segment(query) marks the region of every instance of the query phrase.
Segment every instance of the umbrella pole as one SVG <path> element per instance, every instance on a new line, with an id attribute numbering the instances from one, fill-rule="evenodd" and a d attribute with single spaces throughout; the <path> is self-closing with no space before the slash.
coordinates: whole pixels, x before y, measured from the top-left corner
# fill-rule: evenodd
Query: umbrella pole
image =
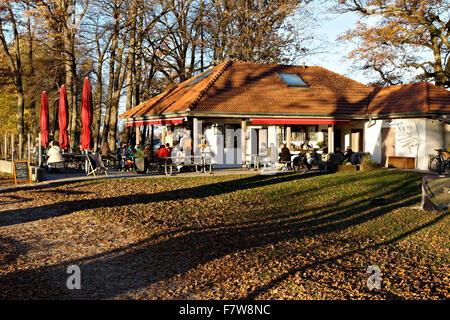
<path id="1" fill-rule="evenodd" d="M 27 156 L 28 162 L 31 162 L 30 147 L 30 133 L 28 133 L 27 136 Z"/>
<path id="2" fill-rule="evenodd" d="M 11 135 L 11 165 L 12 165 L 11 169 L 11 173 L 13 173 L 14 161 L 14 135 L 15 134 Z"/>
<path id="3" fill-rule="evenodd" d="M 39 168 L 41 167 L 42 163 L 42 152 L 41 147 L 42 149 L 41 140 L 41 134 L 39 134 L 39 148 L 38 155 L 39 157 L 38 162 Z"/>
<path id="4" fill-rule="evenodd" d="M 85 162 L 85 173 L 87 176 L 88 172 L 88 162 L 86 157 Z M 83 150 L 82 154 L 83 152 L 86 156 L 88 153 L 88 151 L 87 150 Z"/>

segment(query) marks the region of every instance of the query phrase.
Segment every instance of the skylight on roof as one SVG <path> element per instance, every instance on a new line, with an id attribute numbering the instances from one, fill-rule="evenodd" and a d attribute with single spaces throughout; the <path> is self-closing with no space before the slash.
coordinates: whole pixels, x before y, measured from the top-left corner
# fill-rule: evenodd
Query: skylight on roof
<path id="1" fill-rule="evenodd" d="M 307 83 L 299 76 L 297 74 L 283 73 L 277 73 L 280 77 L 287 85 L 289 87 L 308 87 Z"/>
<path id="2" fill-rule="evenodd" d="M 191 81 L 185 86 L 187 87 L 191 87 L 195 85 L 207 77 L 215 72 L 215 70 L 211 70 L 207 71 Z"/>

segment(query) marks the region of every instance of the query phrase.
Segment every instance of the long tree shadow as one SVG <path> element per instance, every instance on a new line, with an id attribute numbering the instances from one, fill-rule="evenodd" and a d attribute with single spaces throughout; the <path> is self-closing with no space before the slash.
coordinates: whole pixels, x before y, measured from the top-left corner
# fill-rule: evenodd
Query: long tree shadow
<path id="1" fill-rule="evenodd" d="M 191 270 L 214 259 L 245 250 L 264 246 L 292 239 L 305 239 L 312 236 L 336 232 L 380 217 L 398 208 L 416 204 L 419 200 L 417 187 L 407 181 L 393 194 L 396 196 L 408 194 L 410 196 L 376 209 L 369 201 L 360 202 L 357 194 L 351 203 L 333 208 L 323 205 L 315 215 L 306 217 L 299 215 L 283 222 L 275 221 L 268 221 L 247 225 L 229 225 L 212 230 L 201 230 L 175 236 L 159 241 L 146 240 L 139 243 L 103 254 L 91 256 L 56 265 L 12 273 L 0 279 L 0 286 L 42 278 L 42 284 L 29 288 L 25 295 L 29 298 L 110 298 L 146 287 L 157 282 Z M 76 294 L 69 292 L 65 287 L 65 268 L 72 264 L 80 265 L 82 271 L 83 283 L 83 290 Z M 278 282 L 274 281 L 254 291 L 247 297 L 252 299 Z M 260 181 L 249 178 L 249 185 L 271 183 L 269 178 Z M 24 298 L 22 291 L 2 298 Z M 410 230 L 405 236 L 418 230 Z M 49 278 L 53 285 L 48 288 Z M 280 277 L 280 282 L 284 279 L 287 275 Z M 435 220 L 428 222 L 432 224 L 439 220 Z M 282 179 L 294 178 L 285 176 Z"/>
<path id="2" fill-rule="evenodd" d="M 379 248 L 383 246 L 387 246 L 395 243 L 419 231 L 429 227 L 441 221 L 448 216 L 449 216 L 450 212 L 447 211 L 432 220 L 402 234 L 385 241 L 369 245 L 340 254 L 327 259 L 322 260 L 307 264 L 297 268 L 293 268 L 279 276 L 275 279 L 255 289 L 246 296 L 243 300 L 251 300 L 256 298 L 262 294 L 265 293 L 290 277 L 298 273 L 303 272 L 309 269 L 313 269 L 321 265 L 335 263 L 339 260 L 351 258 L 354 255 L 366 251 Z M 391 296 L 391 298 L 400 299 L 398 296 Z"/>
<path id="3" fill-rule="evenodd" d="M 22 191 L 43 191 L 47 189 L 53 189 L 56 187 L 64 186 L 65 188 L 70 189 L 71 187 L 67 185 L 74 185 L 74 187 L 78 187 L 81 185 L 90 185 L 94 184 L 98 182 L 98 180 L 85 180 L 83 181 L 68 182 L 66 181 L 59 181 L 43 184 L 37 184 L 17 186 L 14 186 L 10 188 L 0 189 L 0 194 L 4 194 L 17 192 Z"/>
<path id="4" fill-rule="evenodd" d="M 103 208 L 109 208 L 139 204 L 147 204 L 161 201 L 203 198 L 241 190 L 255 188 L 317 176 L 320 173 L 313 173 L 305 175 L 294 174 L 275 176 L 264 176 L 258 175 L 234 180 L 187 188 L 181 188 L 173 190 L 154 193 L 139 193 L 121 196 L 104 198 L 82 199 L 50 204 L 36 207 L 7 210 L 0 213 L 0 227 L 19 223 L 23 223 L 60 216 L 72 213 L 76 211 Z M 67 192 L 61 191 L 61 193 L 68 194 L 79 194 L 79 192 L 73 191 Z"/>

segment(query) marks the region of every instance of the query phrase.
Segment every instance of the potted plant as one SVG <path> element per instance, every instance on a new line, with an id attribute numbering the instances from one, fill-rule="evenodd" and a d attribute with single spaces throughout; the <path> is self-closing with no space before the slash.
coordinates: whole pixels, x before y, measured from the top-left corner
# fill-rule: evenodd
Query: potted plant
<path id="1" fill-rule="evenodd" d="M 319 149 L 319 150 L 323 150 L 326 146 L 327 148 L 327 146 L 324 141 L 318 141 L 320 142 L 316 142 L 318 143 L 316 144 Z"/>
<path id="2" fill-rule="evenodd" d="M 136 152 L 135 159 L 135 163 L 137 172 L 141 173 L 145 172 L 145 163 L 144 152 L 141 150 L 140 150 Z"/>
<path id="3" fill-rule="evenodd" d="M 356 165 L 352 165 L 349 159 L 345 159 L 340 165 L 337 165 L 336 170 L 339 171 L 355 171 L 357 170 L 357 166 Z"/>
<path id="4" fill-rule="evenodd" d="M 372 160 L 371 159 L 370 155 L 367 157 L 363 157 L 363 159 L 361 161 L 360 169 L 361 171 L 368 170 L 372 170 L 381 169 L 382 167 L 382 165 Z"/>

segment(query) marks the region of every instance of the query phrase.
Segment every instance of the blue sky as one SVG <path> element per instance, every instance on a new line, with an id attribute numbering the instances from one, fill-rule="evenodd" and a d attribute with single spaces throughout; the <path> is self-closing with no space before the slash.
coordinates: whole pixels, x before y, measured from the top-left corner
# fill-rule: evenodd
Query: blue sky
<path id="1" fill-rule="evenodd" d="M 336 39 L 347 30 L 353 28 L 358 20 L 359 17 L 353 13 L 345 13 L 347 14 L 333 15 L 328 14 L 321 22 L 321 25 L 317 31 L 320 38 L 325 40 L 328 44 L 327 48 L 327 52 L 315 55 L 304 59 L 307 65 L 317 65 L 328 69 L 339 74 L 344 75 L 363 83 L 368 83 L 367 78 L 360 72 L 352 70 L 352 61 L 347 58 L 346 57 L 352 49 L 354 45 L 349 43 L 338 42 Z"/>

